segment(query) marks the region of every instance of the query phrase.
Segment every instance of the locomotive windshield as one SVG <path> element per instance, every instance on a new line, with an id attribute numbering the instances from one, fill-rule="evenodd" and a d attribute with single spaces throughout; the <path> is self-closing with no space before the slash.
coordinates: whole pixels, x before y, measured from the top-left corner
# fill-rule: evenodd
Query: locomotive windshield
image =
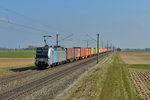
<path id="1" fill-rule="evenodd" d="M 36 51 L 36 58 L 48 58 L 48 48 L 37 48 Z"/>

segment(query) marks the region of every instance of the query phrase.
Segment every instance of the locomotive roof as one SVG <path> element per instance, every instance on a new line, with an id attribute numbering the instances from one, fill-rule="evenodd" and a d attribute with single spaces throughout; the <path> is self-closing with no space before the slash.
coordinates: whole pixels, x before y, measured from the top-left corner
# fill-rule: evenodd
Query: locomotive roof
<path id="1" fill-rule="evenodd" d="M 43 47 L 38 47 L 35 49 L 46 49 L 50 48 L 59 49 L 66 49 L 63 47 L 57 46 L 51 47 L 53 46 L 45 46 Z"/>

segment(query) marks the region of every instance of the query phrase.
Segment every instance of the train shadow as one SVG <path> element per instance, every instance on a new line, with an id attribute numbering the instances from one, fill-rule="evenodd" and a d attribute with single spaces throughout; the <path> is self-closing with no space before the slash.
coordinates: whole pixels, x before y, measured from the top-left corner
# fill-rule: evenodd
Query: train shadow
<path id="1" fill-rule="evenodd" d="M 30 66 L 28 67 L 16 68 L 10 69 L 11 71 L 16 72 L 20 72 L 30 70 L 40 70 L 36 67 L 34 66 Z"/>

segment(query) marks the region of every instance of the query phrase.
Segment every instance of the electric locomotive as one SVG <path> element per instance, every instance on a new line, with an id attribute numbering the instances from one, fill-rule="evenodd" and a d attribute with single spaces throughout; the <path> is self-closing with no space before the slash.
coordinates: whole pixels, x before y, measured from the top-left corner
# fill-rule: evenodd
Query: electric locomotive
<path id="1" fill-rule="evenodd" d="M 35 53 L 35 59 L 36 57 L 35 61 L 35 65 L 40 68 L 52 67 L 52 66 L 62 63 L 66 61 L 66 49 L 62 47 L 58 46 L 53 46 L 55 47 L 49 46 L 43 46 L 45 47 L 40 47 L 36 48 Z"/>

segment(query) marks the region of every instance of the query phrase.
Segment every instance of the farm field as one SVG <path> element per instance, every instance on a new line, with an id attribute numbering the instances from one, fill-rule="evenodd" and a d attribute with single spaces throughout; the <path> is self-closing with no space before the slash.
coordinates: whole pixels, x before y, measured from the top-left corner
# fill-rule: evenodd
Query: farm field
<path id="1" fill-rule="evenodd" d="M 139 99 L 142 100 L 150 100 L 150 60 L 149 62 L 150 58 L 150 52 L 123 52 L 120 54 L 122 58 L 125 63 L 129 64 L 128 67 L 130 69 L 128 69 L 130 77 L 138 94 Z"/>
<path id="2" fill-rule="evenodd" d="M 108 57 L 104 60 L 96 67 L 94 69 L 90 70 L 88 74 L 64 95 L 59 99 L 61 100 L 112 100 L 149 100 L 150 98 L 150 65 L 149 61 L 150 57 L 150 52 L 117 52 L 112 55 Z M 6 56 L 0 57 L 0 76 L 8 75 L 20 71 L 21 68 L 27 68 L 27 69 L 34 66 L 34 57 L 29 56 L 23 57 L 21 58 L 19 54 L 24 55 L 25 55 L 25 51 L 20 51 L 22 52 L 17 52 L 17 54 L 18 53 L 17 57 L 7 54 L 5 54 L 10 56 Z M 30 53 L 31 55 L 31 50 Z"/>
<path id="3" fill-rule="evenodd" d="M 0 58 L 0 68 L 13 67 L 11 68 L 15 67 L 24 66 L 34 64 L 34 58 Z"/>
<path id="4" fill-rule="evenodd" d="M 20 50 L 18 51 L 0 51 L 0 58 L 34 58 L 35 56 L 35 51 L 31 50 L 33 51 L 28 51 Z"/>
<path id="5" fill-rule="evenodd" d="M 138 69 L 129 69 L 130 76 L 137 91 L 140 99 L 145 100 L 149 100 L 150 98 L 150 70 Z"/>
<path id="6" fill-rule="evenodd" d="M 142 52 L 138 51 L 134 52 L 133 51 L 131 52 L 121 52 L 121 55 L 120 55 L 123 60 L 126 64 L 150 64 L 150 52 L 148 52 L 142 51 L 144 52 L 140 51 Z"/>
<path id="7" fill-rule="evenodd" d="M 146 52 L 142 51 L 144 52 L 118 52 L 113 54 L 112 58 L 108 60 L 109 61 L 102 64 L 98 67 L 94 69 L 82 80 L 65 95 L 63 96 L 61 100 L 69 100 L 73 98 L 73 100 L 79 99 L 82 100 L 150 100 L 150 61 L 149 63 L 150 56 L 150 52 Z"/>
<path id="8" fill-rule="evenodd" d="M 34 59 L 35 61 L 34 56 L 35 55 L 34 51 L 0 51 L 0 74 L 1 72 L 0 76 L 2 76 L 10 74 L 17 72 L 18 71 L 13 71 L 13 69 L 25 68 L 29 67 L 34 66 Z"/>

